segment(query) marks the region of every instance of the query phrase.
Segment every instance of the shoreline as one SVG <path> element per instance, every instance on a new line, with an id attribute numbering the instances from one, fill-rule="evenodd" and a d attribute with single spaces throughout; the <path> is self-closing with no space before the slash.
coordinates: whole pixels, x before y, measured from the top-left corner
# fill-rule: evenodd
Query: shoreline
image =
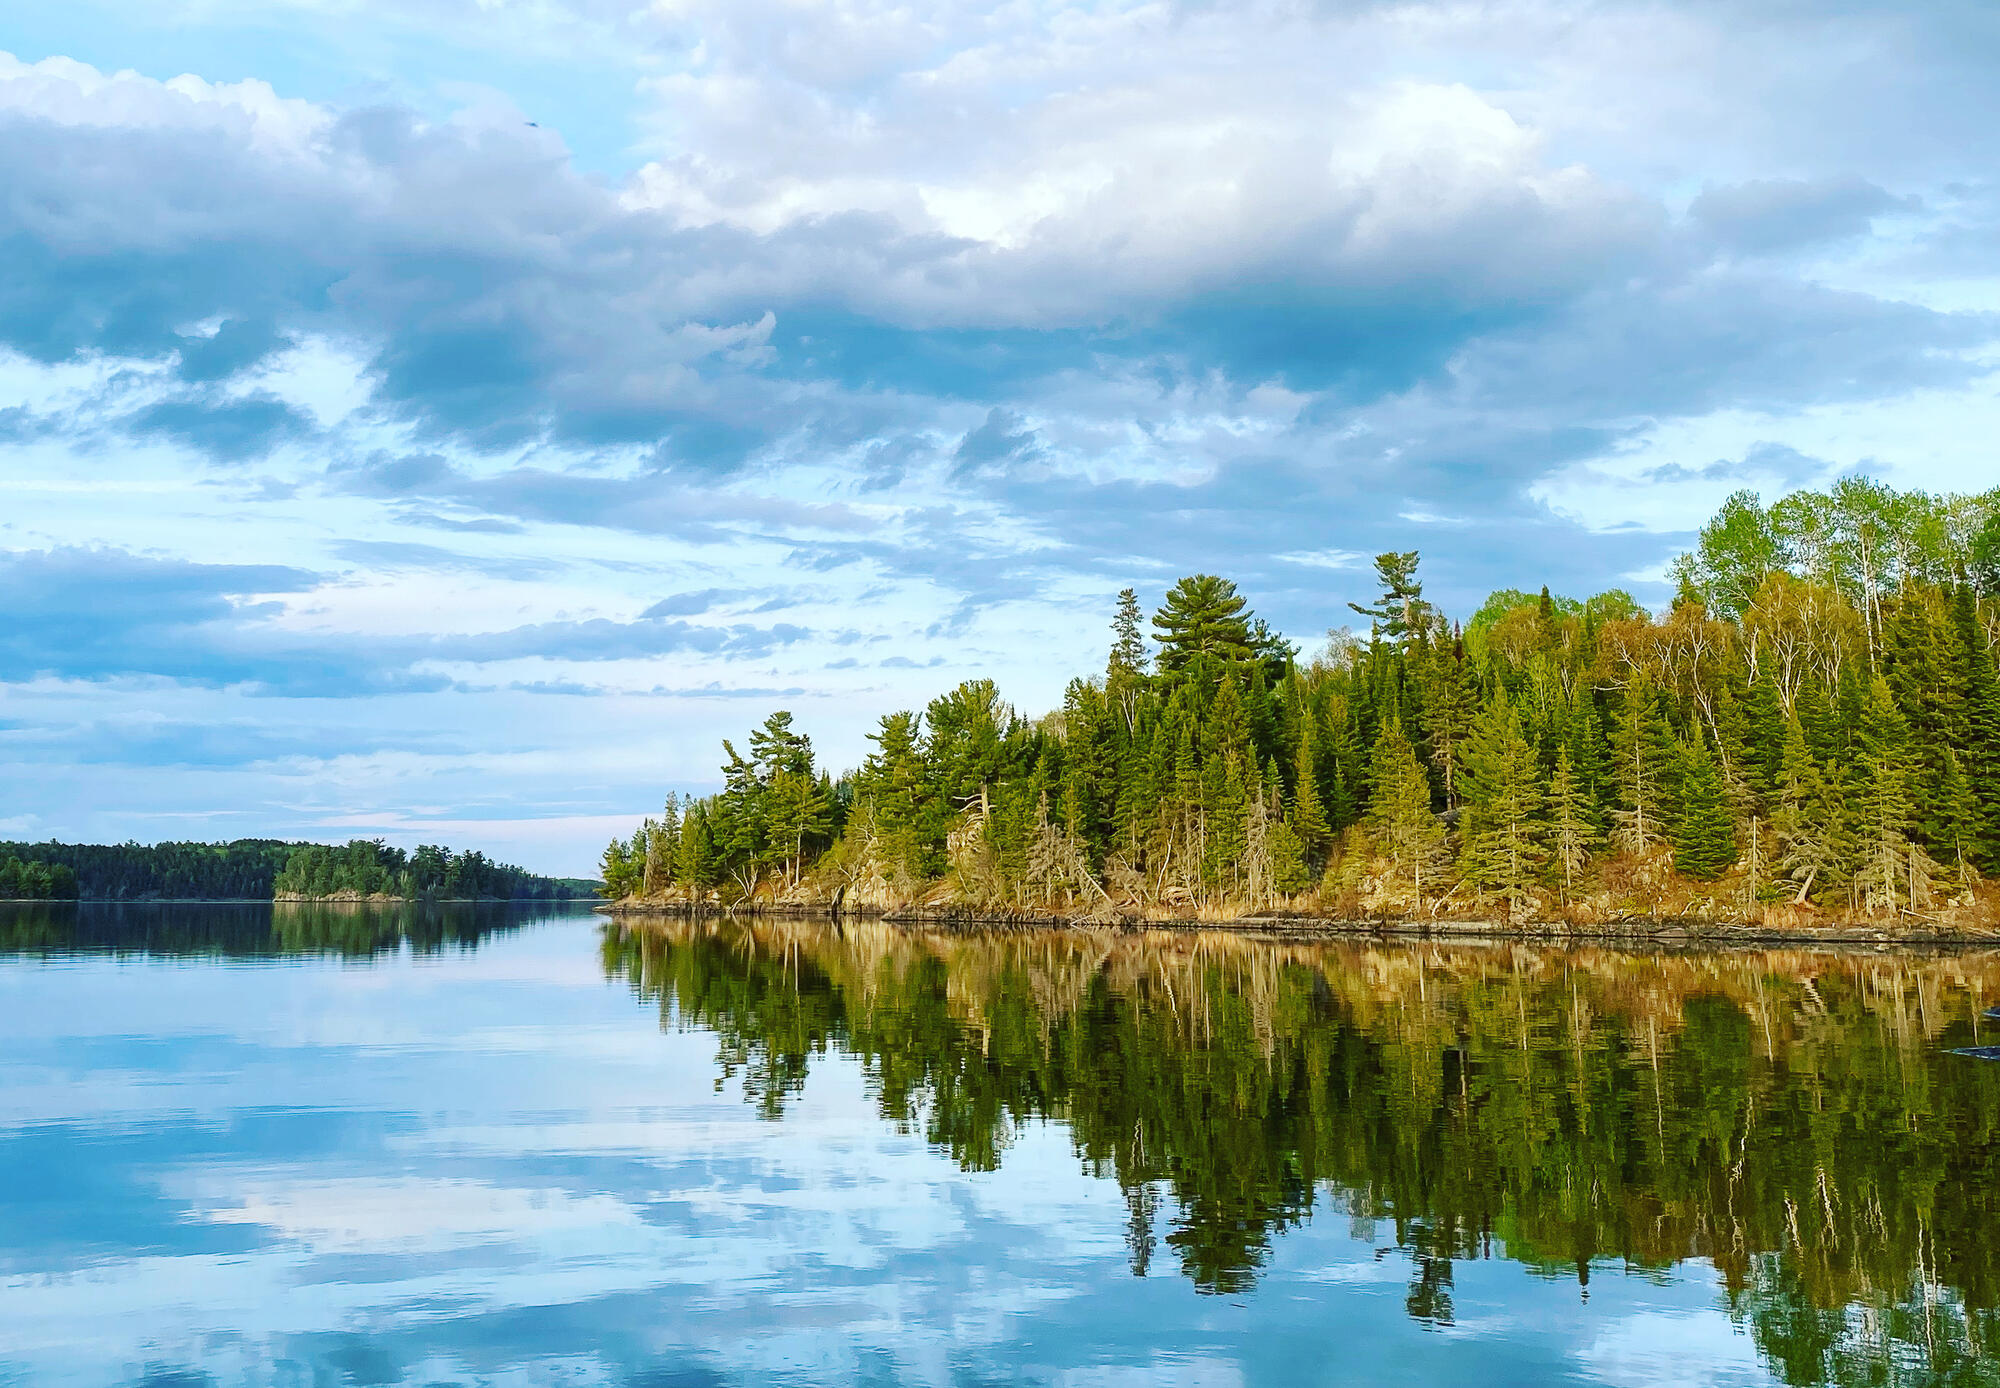
<path id="1" fill-rule="evenodd" d="M 599 903 L 594 913 L 616 920 L 728 917 L 830 921 L 873 921 L 900 927 L 949 933 L 1101 930 L 1126 934 L 1219 932 L 1272 940 L 1355 939 L 1536 943 L 1554 945 L 1577 943 L 1764 948 L 1787 945 L 1840 945 L 1864 948 L 2000 948 L 2000 930 L 1902 930 L 1880 925 L 1854 924 L 1782 929 L 1745 923 L 1669 917 L 1629 918 L 1586 924 L 1554 920 L 1512 924 L 1493 919 L 1418 921 L 1405 918 L 1355 919 L 1298 915 L 1255 915 L 1223 920 L 1121 916 L 1107 918 L 1040 912 L 1003 912 L 786 904 L 727 906 L 678 902 L 646 902 L 629 900 Z"/>
<path id="2" fill-rule="evenodd" d="M 0 896 L 0 906 L 570 906 L 584 902 L 603 902 L 598 896 L 557 896 L 551 900 L 515 900 L 509 896 L 66 896 L 57 899 L 46 896 Z"/>

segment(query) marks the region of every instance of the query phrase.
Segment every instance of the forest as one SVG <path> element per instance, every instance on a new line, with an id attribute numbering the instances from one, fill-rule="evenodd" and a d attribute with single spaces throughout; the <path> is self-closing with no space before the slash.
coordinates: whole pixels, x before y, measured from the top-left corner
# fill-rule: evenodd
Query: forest
<path id="1" fill-rule="evenodd" d="M 117 901 L 268 901 L 280 894 L 309 897 L 345 894 L 507 900 L 553 900 L 589 895 L 597 884 L 575 879 L 551 879 L 488 860 L 482 854 L 426 846 L 407 856 L 376 841 L 357 841 L 342 848 L 266 839 L 247 839 L 224 843 L 178 842 L 109 845 L 0 843 L 0 899 Z"/>
<path id="2" fill-rule="evenodd" d="M 308 844 L 293 847 L 273 883 L 273 894 L 281 900 L 384 896 L 404 900 L 459 900 L 550 901 L 588 895 L 597 884 L 538 876 L 518 867 L 494 862 L 475 849 L 456 853 L 442 846 L 423 845 L 408 854 L 379 840 L 353 840 L 343 846 Z"/>
<path id="3" fill-rule="evenodd" d="M 33 860 L 25 861 L 11 855 L 0 857 L 0 901 L 16 900 L 45 901 L 73 900 L 79 895 L 75 873 L 66 865 Z"/>
<path id="4" fill-rule="evenodd" d="M 970 680 L 918 709 L 883 715 L 864 765 L 838 776 L 817 765 L 809 739 L 782 710 L 724 752 L 722 790 L 668 804 L 603 856 L 606 895 L 665 903 L 787 902 L 1118 918 L 1226 919 L 1280 912 L 1358 918 L 1592 921 L 1673 916 L 1787 926 L 1839 919 L 1957 927 L 1995 915 L 1982 879 L 2000 872 L 2000 492 L 1938 496 L 1851 478 L 1766 505 L 1750 491 L 1732 495 L 1675 567 L 1671 606 L 1653 614 L 1616 587 L 1586 598 L 1504 589 L 1459 621 L 1425 600 L 1417 551 L 1378 555 L 1375 598 L 1309 658 L 1255 615 L 1232 581 L 1204 573 L 1180 580 L 1147 621 L 1135 590 L 1119 595 L 1103 674 L 1071 682 L 1061 708 L 1031 720 L 1011 707 L 991 680 Z"/>
<path id="5" fill-rule="evenodd" d="M 71 874 L 75 885 L 69 896 L 108 901 L 172 900 L 269 900 L 273 881 L 294 845 L 267 839 L 247 839 L 223 843 L 179 842 L 107 845 L 50 843 L 0 843 L 0 853 L 51 870 L 62 869 Z"/>

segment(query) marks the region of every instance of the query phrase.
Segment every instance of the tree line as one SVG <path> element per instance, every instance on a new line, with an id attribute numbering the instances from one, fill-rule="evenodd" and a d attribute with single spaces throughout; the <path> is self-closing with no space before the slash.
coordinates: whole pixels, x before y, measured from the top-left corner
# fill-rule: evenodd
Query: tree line
<path id="1" fill-rule="evenodd" d="M 598 884 L 587 880 L 547 878 L 487 859 L 481 854 L 425 845 L 409 856 L 376 840 L 362 840 L 340 847 L 265 839 L 246 839 L 223 843 L 179 842 L 109 845 L 0 843 L 0 899 L 79 899 L 94 901 L 270 900 L 280 892 L 311 897 L 347 892 L 421 898 L 552 900 L 589 895 Z"/>
<path id="2" fill-rule="evenodd" d="M 169 842 L 146 845 L 131 842 L 113 845 L 49 843 L 0 843 L 0 854 L 72 873 L 76 887 L 75 895 L 88 900 L 119 901 L 194 899 L 217 900 L 254 900 L 271 898 L 273 881 L 294 845 L 270 839 L 243 839 L 225 843 Z"/>
<path id="3" fill-rule="evenodd" d="M 17 857 L 9 855 L 0 858 L 0 901 L 17 900 L 49 901 L 54 900 L 75 900 L 78 894 L 78 884 L 74 872 L 66 865 L 35 860 L 23 861 Z"/>
<path id="4" fill-rule="evenodd" d="M 283 898 L 321 899 L 336 896 L 385 896 L 408 900 L 431 899 L 541 901 L 566 899 L 585 894 L 596 884 L 539 876 L 519 867 L 492 861 L 475 849 L 456 853 L 443 846 L 421 845 L 412 854 L 378 840 L 355 839 L 342 846 L 306 844 L 293 847 L 273 883 L 273 894 Z"/>
<path id="5" fill-rule="evenodd" d="M 1766 507 L 1750 492 L 1733 495 L 1679 563 L 1671 608 L 1653 615 L 1618 588 L 1583 599 L 1504 589 L 1459 623 L 1425 600 L 1416 551 L 1377 556 L 1378 596 L 1309 660 L 1253 613 L 1232 582 L 1209 574 L 1181 579 L 1147 622 L 1135 591 L 1121 593 L 1104 674 L 1070 684 L 1061 708 L 1031 721 L 1006 704 L 991 680 L 968 681 L 925 707 L 883 716 L 861 768 L 832 777 L 783 711 L 750 735 L 745 756 L 727 741 L 720 793 L 681 799 L 603 855 L 606 894 L 964 905 L 1096 915 L 1292 910 L 1425 916 L 1479 911 L 1514 917 L 1680 912 L 1781 920 L 1813 910 L 1925 920 L 1985 911 L 1976 886 L 2000 867 L 2000 489 L 1974 497 L 1904 493 L 1852 478 Z"/>

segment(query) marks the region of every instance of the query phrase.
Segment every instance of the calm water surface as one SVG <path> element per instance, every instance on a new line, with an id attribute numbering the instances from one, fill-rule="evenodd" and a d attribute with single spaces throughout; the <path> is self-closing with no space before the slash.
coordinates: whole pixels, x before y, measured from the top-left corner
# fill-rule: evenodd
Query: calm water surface
<path id="1" fill-rule="evenodd" d="M 1996 1038 L 1980 1012 L 2000 998 L 2000 958 L 1771 954 L 1640 956 L 1603 951 L 1263 945 L 1215 936 L 913 938 L 885 928 L 711 922 L 622 931 L 580 910 L 383 912 L 241 907 L 0 909 L 0 1384 L 116 1384 L 1325 1383 L 2000 1383 L 2000 1066 L 1947 1053 Z"/>

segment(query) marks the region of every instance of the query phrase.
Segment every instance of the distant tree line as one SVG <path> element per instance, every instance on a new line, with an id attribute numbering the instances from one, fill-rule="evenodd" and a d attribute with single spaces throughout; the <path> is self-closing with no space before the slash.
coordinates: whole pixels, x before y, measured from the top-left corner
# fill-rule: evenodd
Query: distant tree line
<path id="1" fill-rule="evenodd" d="M 0 853 L 73 873 L 77 896 L 91 900 L 270 899 L 273 881 L 294 845 L 270 839 L 246 839 L 225 843 L 171 842 L 148 845 L 129 843 L 114 845 L 47 843 L 0 843 Z"/>
<path id="2" fill-rule="evenodd" d="M 1145 627 L 1136 593 L 1121 594 L 1105 674 L 1071 683 L 1061 709 L 1031 722 L 1002 701 L 992 681 L 972 680 L 918 710 L 885 715 L 860 770 L 830 778 L 784 712 L 750 735 L 747 757 L 726 742 L 721 792 L 681 801 L 604 853 L 606 893 L 941 902 L 1096 913 L 1292 908 L 1393 913 L 1611 911 L 1688 906 L 1744 913 L 1818 905 L 1856 913 L 1926 916 L 1972 905 L 1980 875 L 2000 872 L 2000 489 L 1973 497 L 1903 493 L 1856 478 L 1764 508 L 1750 492 L 1733 496 L 1679 564 L 1672 608 L 1655 617 L 1616 588 L 1587 599 L 1499 591 L 1461 626 L 1425 600 L 1415 551 L 1377 557 L 1378 599 L 1352 606 L 1368 630 L 1336 632 L 1310 663 L 1251 612 L 1232 582 L 1206 574 L 1180 580 Z"/>
<path id="3" fill-rule="evenodd" d="M 539 876 L 515 866 L 494 862 L 475 849 L 457 853 L 442 846 L 424 845 L 409 854 L 380 840 L 356 840 L 340 847 L 312 844 L 294 846 L 272 884 L 276 896 L 320 898 L 349 894 L 364 896 L 382 895 L 406 899 L 442 899 L 538 901 L 565 899 L 587 893 L 595 884 Z"/>
<path id="4" fill-rule="evenodd" d="M 74 900 L 79 893 L 75 873 L 66 865 L 33 860 L 24 862 L 15 856 L 0 857 L 0 901 L 15 900 Z"/>
<path id="5" fill-rule="evenodd" d="M 357 841 L 342 848 L 265 839 L 247 839 L 224 843 L 178 842 L 116 845 L 0 843 L 0 899 L 80 899 L 98 901 L 271 900 L 277 892 L 314 896 L 350 891 L 412 897 L 520 900 L 553 900 L 589 895 L 597 885 L 593 880 L 547 878 L 486 859 L 482 854 L 425 846 L 408 856 L 377 841 Z"/>

